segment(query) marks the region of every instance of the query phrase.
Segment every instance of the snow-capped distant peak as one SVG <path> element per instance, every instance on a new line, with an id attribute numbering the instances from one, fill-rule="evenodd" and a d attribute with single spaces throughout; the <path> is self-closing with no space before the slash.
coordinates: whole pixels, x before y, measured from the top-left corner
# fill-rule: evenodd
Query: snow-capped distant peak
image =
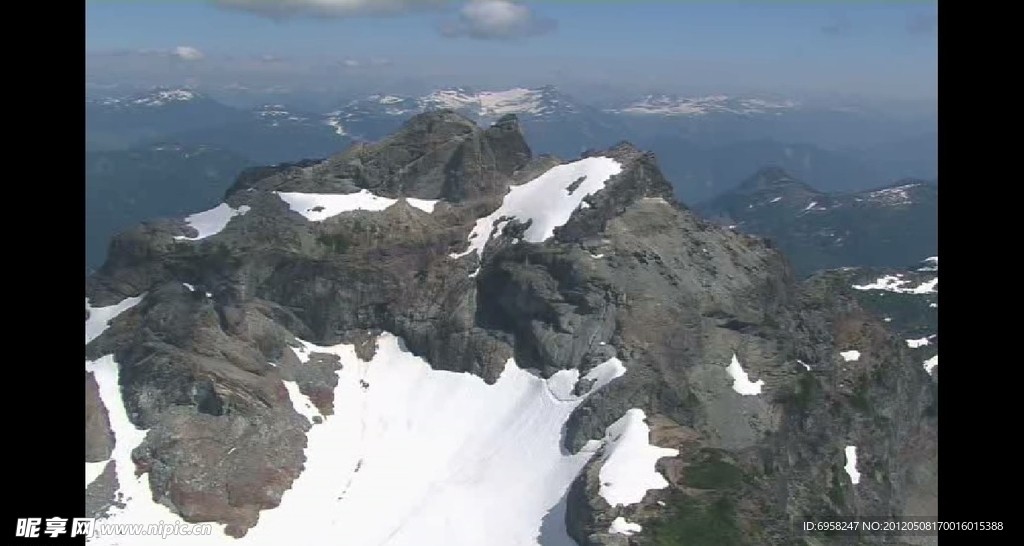
<path id="1" fill-rule="evenodd" d="M 143 96 L 137 97 L 130 101 L 133 105 L 156 107 L 165 105 L 170 103 L 190 101 L 196 99 L 198 95 L 194 91 L 187 89 L 169 89 L 165 90 L 157 90 Z"/>
<path id="2" fill-rule="evenodd" d="M 878 190 L 866 194 L 867 198 L 872 201 L 887 205 L 907 205 L 914 202 L 909 194 L 909 191 L 924 184 L 919 183 L 910 183 Z"/>
<path id="3" fill-rule="evenodd" d="M 756 98 L 734 98 L 724 95 L 717 94 L 703 97 L 681 97 L 669 95 L 650 95 L 611 112 L 634 115 L 652 115 L 697 116 L 715 113 L 750 114 L 764 114 L 777 113 L 797 107 L 797 103 L 787 100 L 778 101 Z"/>
<path id="4" fill-rule="evenodd" d="M 256 114 L 261 117 L 281 117 L 290 115 L 283 105 L 277 104 L 269 104 L 258 107 L 255 111 Z"/>
<path id="5" fill-rule="evenodd" d="M 917 271 L 922 272 L 933 272 L 938 271 L 938 259 L 937 255 L 932 257 L 929 257 L 922 261 L 921 266 Z"/>
<path id="6" fill-rule="evenodd" d="M 97 99 L 87 99 L 86 102 L 106 107 L 120 108 L 131 107 L 158 107 L 176 103 L 182 103 L 194 100 L 200 97 L 199 93 L 190 89 L 184 88 L 167 89 L 159 88 L 148 92 L 124 97 L 105 97 Z"/>
<path id="7" fill-rule="evenodd" d="M 508 90 L 473 92 L 462 89 L 451 89 L 439 90 L 422 97 L 418 101 L 422 109 L 449 109 L 466 111 L 483 118 L 497 117 L 508 114 L 520 114 L 537 115 L 545 112 L 545 89 L 512 88 Z"/>
<path id="8" fill-rule="evenodd" d="M 422 112 L 445 109 L 457 111 L 484 124 L 492 123 L 502 116 L 509 114 L 531 117 L 540 117 L 563 113 L 577 113 L 581 110 L 574 101 L 562 95 L 551 86 L 536 88 L 519 87 L 501 90 L 477 90 L 465 88 L 453 88 L 439 89 L 421 96 L 411 96 L 381 93 L 350 101 L 335 110 L 324 115 L 324 123 L 333 127 L 356 124 L 364 118 L 379 116 L 406 118 Z"/>
<path id="9" fill-rule="evenodd" d="M 301 123 L 309 121 L 307 117 L 295 114 L 286 109 L 284 105 L 276 104 L 269 104 L 258 107 L 254 111 L 255 116 L 273 126 L 278 126 L 282 123 Z"/>

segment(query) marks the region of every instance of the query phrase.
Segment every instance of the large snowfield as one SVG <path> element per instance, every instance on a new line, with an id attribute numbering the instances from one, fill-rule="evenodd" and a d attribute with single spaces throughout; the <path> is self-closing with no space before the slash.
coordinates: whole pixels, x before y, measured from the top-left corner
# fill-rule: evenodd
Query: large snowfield
<path id="1" fill-rule="evenodd" d="M 612 473 L 622 503 L 637 502 L 649 488 L 662 487 L 665 481 L 653 469 L 656 459 L 676 452 L 650 446 L 642 411 L 632 410 L 611 428 L 604 441 L 592 441 L 578 454 L 565 453 L 561 447 L 562 429 L 570 414 L 586 397 L 627 371 L 614 357 L 583 376 L 595 383 L 581 397 L 571 394 L 580 374 L 575 370 L 559 372 L 547 381 L 509 361 L 498 381 L 491 386 L 475 375 L 434 370 L 424 361 L 408 352 L 399 338 L 385 333 L 379 338 L 376 355 L 369 363 L 358 359 L 352 345 L 321 347 L 306 343 L 294 351 L 306 363 L 312 351 L 338 354 L 342 363 L 335 395 L 335 412 L 309 431 L 305 468 L 277 508 L 261 512 L 259 523 L 241 540 L 224 535 L 219 523 L 210 536 L 174 536 L 172 541 L 185 544 L 399 546 L 576 546 L 565 531 L 565 494 L 585 464 L 607 443 L 601 474 Z M 86 369 L 95 373 L 116 440 L 113 458 L 126 508 L 114 508 L 105 523 L 148 523 L 180 521 L 166 507 L 153 503 L 147 476 L 136 477 L 130 455 L 146 434 L 129 422 L 118 384 L 118 366 L 111 355 L 86 364 Z M 95 544 L 124 545 L 169 544 L 165 539 L 151 536 L 107 537 L 90 541 Z M 311 420 L 318 412 L 294 385 L 286 384 L 297 410 Z M 86 468 L 96 474 L 97 462 Z"/>

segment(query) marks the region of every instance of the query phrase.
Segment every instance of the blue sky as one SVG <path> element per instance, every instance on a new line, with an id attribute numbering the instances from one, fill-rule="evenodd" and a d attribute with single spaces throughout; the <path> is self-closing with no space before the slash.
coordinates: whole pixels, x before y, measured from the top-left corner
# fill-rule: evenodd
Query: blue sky
<path id="1" fill-rule="evenodd" d="M 133 70 L 142 78 L 148 69 L 177 77 L 244 79 L 258 77 L 263 81 L 313 82 L 323 63 L 340 63 L 366 80 L 404 77 L 463 80 L 452 84 L 516 82 L 518 77 L 526 85 L 553 78 L 614 84 L 616 79 L 660 87 L 733 88 L 740 86 L 784 92 L 798 90 L 934 98 L 937 65 L 936 4 L 928 1 L 850 2 L 831 1 L 737 2 L 660 1 L 548 1 L 518 2 L 515 20 L 507 19 L 500 24 L 467 15 L 465 2 L 455 0 L 437 9 L 407 9 L 400 5 L 393 13 L 370 15 L 348 9 L 278 12 L 273 16 L 247 9 L 249 0 L 193 1 L 133 1 L 103 0 L 86 2 L 86 37 L 90 77 L 132 78 Z M 172 58 L 178 46 L 196 52 L 190 63 L 179 63 L 171 70 L 162 64 L 131 59 L 165 53 Z M 333 2 L 358 4 L 367 0 L 287 0 L 300 7 Z M 262 65 L 240 69 L 239 59 L 263 59 Z M 471 0 L 509 4 L 513 0 Z M 404 4 L 408 0 L 383 0 Z"/>

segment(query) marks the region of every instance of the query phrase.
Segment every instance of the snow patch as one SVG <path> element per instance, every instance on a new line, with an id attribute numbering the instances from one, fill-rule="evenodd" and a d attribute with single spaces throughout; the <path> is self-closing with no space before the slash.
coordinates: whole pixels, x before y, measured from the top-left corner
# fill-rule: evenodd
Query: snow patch
<path id="1" fill-rule="evenodd" d="M 85 301 L 85 308 L 89 315 L 85 322 L 85 344 L 87 344 L 102 334 L 108 327 L 111 321 L 124 312 L 141 302 L 145 294 L 135 297 L 127 298 L 116 304 L 111 306 L 101 307 L 92 307 L 89 303 L 88 297 Z"/>
<path id="2" fill-rule="evenodd" d="M 840 356 L 847 362 L 851 362 L 858 361 L 861 355 L 860 351 L 854 350 L 845 351 L 840 353 Z"/>
<path id="3" fill-rule="evenodd" d="M 339 117 L 338 116 L 339 112 L 335 112 L 327 115 L 329 116 L 324 120 L 324 124 L 332 128 L 338 136 L 347 136 L 348 134 L 347 130 L 343 126 Z"/>
<path id="4" fill-rule="evenodd" d="M 321 417 L 320 412 L 307 396 L 302 394 L 296 382 L 292 381 L 283 381 L 288 393 L 291 402 L 295 411 L 304 417 L 312 423 L 314 417 Z"/>
<path id="5" fill-rule="evenodd" d="M 845 449 L 845 453 L 846 463 L 844 469 L 854 485 L 858 484 L 861 476 L 856 467 L 857 463 L 857 453 L 856 455 L 857 448 L 854 446 L 847 446 Z"/>
<path id="6" fill-rule="evenodd" d="M 288 205 L 290 209 L 302 215 L 309 221 L 318 222 L 346 212 L 361 210 L 377 212 L 385 210 L 395 204 L 398 200 L 375 195 L 364 189 L 358 192 L 347 194 L 325 194 L 286 192 L 275 192 Z M 405 198 L 409 205 L 431 214 L 438 200 L 430 200 L 411 198 Z"/>
<path id="7" fill-rule="evenodd" d="M 584 198 L 604 188 L 607 181 L 622 170 L 622 166 L 618 161 L 607 157 L 589 157 L 554 167 L 531 181 L 511 188 L 498 209 L 486 217 L 478 219 L 469 237 L 469 247 L 465 252 L 451 254 L 451 258 L 459 258 L 475 251 L 480 255 L 493 235 L 498 232 L 513 218 L 522 222 L 533 221 L 523 235 L 528 242 L 541 242 L 551 237 L 554 229 L 566 223 Z M 585 178 L 571 195 L 567 191 L 568 187 L 581 178 Z"/>
<path id="8" fill-rule="evenodd" d="M 905 205 L 913 203 L 908 191 L 922 184 L 914 184 L 907 184 L 895 187 L 887 188 L 871 192 L 866 195 L 871 200 L 887 205 Z"/>
<path id="9" fill-rule="evenodd" d="M 614 519 L 608 531 L 609 533 L 629 536 L 642 531 L 642 526 L 638 524 L 627 521 L 625 518 L 620 516 Z"/>
<path id="10" fill-rule="evenodd" d="M 561 401 L 571 401 L 580 400 L 586 396 L 602 388 L 610 382 L 626 373 L 627 369 L 618 358 L 614 357 L 593 367 L 582 379 L 586 382 L 593 382 L 588 391 L 581 396 L 577 396 L 573 394 L 580 379 L 579 369 L 561 370 L 552 375 L 547 381 L 549 391 L 554 398 Z"/>
<path id="11" fill-rule="evenodd" d="M 734 352 L 731 362 L 727 368 L 727 371 L 733 380 L 733 389 L 741 395 L 756 395 L 761 393 L 764 382 L 762 379 L 755 382 L 751 382 L 747 374 L 742 368 L 735 353 Z"/>
<path id="12" fill-rule="evenodd" d="M 931 272 L 938 271 L 938 256 L 929 257 L 922 261 L 922 267 L 918 268 L 917 271 L 922 272 Z"/>
<path id="13" fill-rule="evenodd" d="M 928 337 L 924 337 L 917 339 L 907 339 L 906 342 L 909 348 L 917 348 L 929 345 L 930 341 Z"/>
<path id="14" fill-rule="evenodd" d="M 85 487 L 87 487 L 100 476 L 109 463 L 109 460 L 105 460 L 100 462 L 85 462 Z"/>
<path id="15" fill-rule="evenodd" d="M 936 293 L 938 281 L 937 277 L 924 282 L 917 286 L 913 287 L 906 287 L 909 281 L 903 278 L 901 273 L 894 275 L 885 275 L 868 284 L 862 285 L 852 285 L 852 288 L 859 290 L 877 290 L 909 294 L 921 294 Z"/>
<path id="16" fill-rule="evenodd" d="M 198 233 L 195 237 L 183 236 L 175 236 L 174 240 L 199 240 L 215 235 L 223 230 L 228 224 L 232 218 L 246 214 L 251 208 L 244 205 L 236 209 L 225 203 L 222 203 L 213 209 L 191 215 L 185 218 L 185 222 L 195 229 Z"/>
<path id="17" fill-rule="evenodd" d="M 190 90 L 186 89 L 171 89 L 167 90 L 159 90 L 147 95 L 133 99 L 130 103 L 142 106 L 152 107 L 156 107 L 175 102 L 187 102 L 196 98 L 196 94 Z"/>
<path id="18" fill-rule="evenodd" d="M 605 440 L 605 455 L 599 471 L 600 486 L 599 493 L 611 506 L 630 505 L 640 502 L 648 490 L 661 489 L 670 485 L 654 466 L 659 459 L 679 455 L 676 449 L 658 447 L 649 444 L 649 428 L 645 422 L 646 416 L 642 410 L 634 408 L 627 411 L 625 415 L 607 428 Z"/>
<path id="19" fill-rule="evenodd" d="M 613 357 L 591 369 L 584 377 L 585 380 L 594 382 L 587 394 L 589 394 L 601 389 L 613 380 L 625 374 L 627 370 L 621 361 L 617 358 Z"/>
<path id="20" fill-rule="evenodd" d="M 559 370 L 547 379 L 547 383 L 549 391 L 554 398 L 560 400 L 569 400 L 573 398 L 573 391 L 579 379 L 579 369 Z"/>

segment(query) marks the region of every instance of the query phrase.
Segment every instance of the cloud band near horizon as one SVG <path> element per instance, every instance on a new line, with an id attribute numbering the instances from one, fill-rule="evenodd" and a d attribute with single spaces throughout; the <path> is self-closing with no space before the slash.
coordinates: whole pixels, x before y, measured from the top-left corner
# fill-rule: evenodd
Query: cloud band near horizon
<path id="1" fill-rule="evenodd" d="M 460 2 L 446 0 L 210 0 L 216 5 L 226 9 L 240 10 L 282 21 L 297 17 L 329 18 L 376 17 L 390 17 L 425 11 L 444 12 L 446 8 L 459 7 L 454 15 L 437 25 L 438 32 L 443 36 L 451 38 L 467 38 L 481 40 L 515 40 L 549 33 L 557 29 L 557 21 L 536 14 L 532 8 L 521 0 L 464 0 Z"/>

